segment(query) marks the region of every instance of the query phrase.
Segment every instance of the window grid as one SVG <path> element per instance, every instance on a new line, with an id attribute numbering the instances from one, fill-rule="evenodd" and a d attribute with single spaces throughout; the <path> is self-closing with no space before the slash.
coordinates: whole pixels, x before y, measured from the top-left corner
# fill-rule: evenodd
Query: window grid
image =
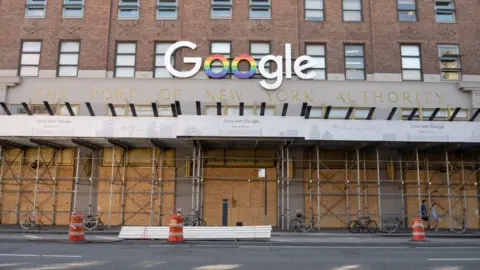
<path id="1" fill-rule="evenodd" d="M 218 54 L 225 56 L 230 63 L 233 61 L 231 53 L 232 48 L 231 46 L 231 42 L 227 41 L 213 41 L 215 42 L 211 42 L 210 49 L 210 53 L 211 55 Z M 211 68 L 215 73 L 220 72 L 223 68 L 223 64 L 219 61 L 217 60 L 211 63 Z M 232 73 L 231 67 L 232 66 L 228 67 L 228 72 L 226 76 L 231 77 Z M 222 49 L 218 49 L 218 47 L 222 47 Z"/>
<path id="2" fill-rule="evenodd" d="M 177 18 L 178 9 L 177 0 L 157 0 L 157 14 L 156 16 L 158 20 L 176 20 Z"/>
<path id="3" fill-rule="evenodd" d="M 343 21 L 346 22 L 361 22 L 362 20 L 362 4 L 361 0 L 343 0 Z"/>
<path id="4" fill-rule="evenodd" d="M 80 41 L 61 41 L 60 46 L 58 63 L 57 76 L 60 77 L 77 77 L 78 75 L 79 56 L 80 52 Z M 72 60 L 74 62 L 68 62 Z"/>
<path id="5" fill-rule="evenodd" d="M 441 80 L 461 80 L 461 67 L 459 49 L 459 45 L 438 45 L 439 60 L 440 64 Z"/>
<path id="6" fill-rule="evenodd" d="M 270 19 L 271 17 L 271 1 L 269 0 L 250 0 L 250 2 L 249 15 L 250 19 Z"/>
<path id="7" fill-rule="evenodd" d="M 412 120 L 429 121 L 430 116 L 432 115 L 436 108 L 419 108 L 412 119 Z M 446 121 L 452 116 L 455 109 L 451 108 L 438 108 L 440 109 L 436 115 L 433 121 Z M 470 118 L 470 109 L 461 109 L 455 117 L 454 121 L 468 121 Z M 401 108 L 401 120 L 407 120 L 414 108 Z"/>
<path id="8" fill-rule="evenodd" d="M 305 20 L 310 21 L 323 21 L 324 19 L 324 0 L 306 0 L 304 1 L 305 9 Z"/>
<path id="9" fill-rule="evenodd" d="M 455 4 L 454 0 L 438 0 L 434 2 L 436 3 L 435 4 L 436 22 L 443 23 L 455 23 Z"/>
<path id="10" fill-rule="evenodd" d="M 83 17 L 84 7 L 84 0 L 64 0 L 62 17 L 65 18 L 79 18 Z"/>
<path id="11" fill-rule="evenodd" d="M 265 56 L 269 55 L 271 50 L 269 42 L 251 42 L 249 47 L 250 49 L 250 55 L 254 58 L 258 65 L 261 59 Z M 257 65 L 257 69 L 256 73 L 250 78 L 262 78 L 258 67 Z M 271 61 L 270 61 L 265 64 L 266 69 L 271 72 Z M 263 52 L 259 52 L 259 49 L 263 49 L 264 48 L 268 48 Z"/>
<path id="12" fill-rule="evenodd" d="M 417 9 L 416 0 L 397 0 L 397 11 L 398 19 L 399 21 L 408 22 L 416 22 L 417 20 Z"/>
<path id="13" fill-rule="evenodd" d="M 346 44 L 344 46 L 345 76 L 346 80 L 365 80 L 365 67 L 364 48 L 364 44 Z"/>
<path id="14" fill-rule="evenodd" d="M 157 42 L 155 46 L 154 72 L 154 78 L 173 78 L 173 74 L 172 76 L 166 69 L 165 60 L 165 54 L 168 47 L 175 43 L 173 42 L 167 42 L 163 41 L 161 42 Z M 175 54 L 173 54 L 170 60 L 173 66 L 175 66 Z"/>
<path id="15" fill-rule="evenodd" d="M 423 77 L 422 76 L 422 70 L 421 59 L 420 46 L 413 44 L 402 44 L 401 47 L 402 74 L 402 79 L 405 81 L 421 81 Z M 415 67 L 411 67 L 412 64 Z"/>
<path id="16" fill-rule="evenodd" d="M 261 106 L 256 104 L 245 104 L 244 107 L 243 116 L 259 116 L 260 114 Z M 221 109 L 222 115 L 239 116 L 239 112 L 240 106 L 238 105 L 223 105 L 222 103 Z M 217 115 L 217 109 L 216 105 L 205 105 L 203 108 L 203 114 L 208 115 Z M 276 106 L 272 106 L 266 105 L 265 108 L 264 116 L 277 116 L 277 110 Z"/>
<path id="17" fill-rule="evenodd" d="M 136 64 L 135 66 L 136 60 L 136 43 L 134 42 L 117 42 L 116 50 L 115 68 L 114 73 L 114 77 L 121 77 L 134 78 L 135 76 Z M 129 60 L 127 59 L 129 58 L 134 61 L 129 64 L 119 64 L 119 59 Z M 133 52 L 131 51 L 124 52 L 122 51 L 124 46 L 128 49 L 129 44 L 133 48 Z M 130 71 L 130 75 L 128 75 L 129 73 Z M 132 58 L 133 55 L 133 60 Z"/>
<path id="18" fill-rule="evenodd" d="M 44 18 L 46 14 L 46 4 L 47 0 L 26 0 L 25 11 L 25 17 L 32 18 Z"/>
<path id="19" fill-rule="evenodd" d="M 39 69 L 40 57 L 42 45 L 42 41 L 31 41 L 25 40 L 27 41 L 22 41 L 21 47 L 22 51 L 20 58 L 20 67 L 18 72 L 19 76 L 27 77 L 28 76 L 33 77 L 37 77 L 39 74 Z"/>
<path id="20" fill-rule="evenodd" d="M 211 5 L 211 18 L 220 19 L 231 19 L 232 17 L 232 0 L 212 0 Z"/>
<path id="21" fill-rule="evenodd" d="M 311 68 L 306 70 L 309 71 L 314 71 L 317 75 L 312 79 L 317 80 L 326 80 L 326 48 L 325 44 L 306 44 L 305 50 L 307 55 L 313 58 L 314 62 L 314 66 Z"/>
<path id="22" fill-rule="evenodd" d="M 119 0 L 118 17 L 118 18 L 125 19 L 138 19 L 139 17 L 139 0 Z"/>

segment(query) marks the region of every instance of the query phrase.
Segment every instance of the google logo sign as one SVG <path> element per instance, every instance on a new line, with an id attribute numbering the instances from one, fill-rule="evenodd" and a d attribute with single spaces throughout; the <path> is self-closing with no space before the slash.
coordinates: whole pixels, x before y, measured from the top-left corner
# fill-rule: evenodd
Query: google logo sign
<path id="1" fill-rule="evenodd" d="M 227 75 L 230 68 L 235 76 L 242 79 L 250 78 L 258 71 L 265 79 L 274 80 L 273 83 L 265 80 L 260 81 L 261 86 L 268 90 L 274 90 L 279 88 L 283 82 L 283 56 L 279 56 L 269 55 L 262 57 L 258 64 L 252 56 L 245 54 L 240 55 L 234 58 L 231 64 L 225 56 L 219 54 L 215 54 L 206 58 L 203 65 L 205 73 L 212 78 L 221 78 Z M 201 67 L 202 61 L 201 57 L 184 57 L 183 63 L 194 64 L 194 67 L 188 71 L 179 71 L 174 68 L 169 60 L 164 62 L 165 66 L 169 73 L 178 78 L 190 78 L 199 72 Z M 306 80 L 311 79 L 316 76 L 314 71 L 303 72 L 306 70 L 313 67 L 313 59 L 309 56 L 304 55 L 297 58 L 293 64 L 293 71 L 298 78 Z M 188 41 L 179 41 L 169 47 L 166 52 L 164 59 L 171 59 L 171 56 L 175 54 L 176 50 L 183 48 L 188 48 L 192 50 L 196 49 L 197 45 Z M 286 43 L 285 46 L 285 78 L 292 78 L 292 61 L 291 44 Z M 240 62 L 247 61 L 250 67 L 249 71 L 240 71 L 238 68 Z M 266 64 L 271 61 L 276 62 L 277 70 L 273 72 L 267 71 Z M 216 61 L 222 62 L 223 69 L 215 72 L 212 69 L 212 63 Z"/>

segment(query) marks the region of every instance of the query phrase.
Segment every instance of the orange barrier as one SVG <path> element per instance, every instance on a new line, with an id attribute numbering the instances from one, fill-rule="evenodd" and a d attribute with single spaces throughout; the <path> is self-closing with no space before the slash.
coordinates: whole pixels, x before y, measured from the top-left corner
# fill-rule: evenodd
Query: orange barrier
<path id="1" fill-rule="evenodd" d="M 183 229 L 183 219 L 182 215 L 172 214 L 170 221 L 169 228 L 169 233 L 168 242 L 173 243 L 180 243 L 184 242 Z"/>
<path id="2" fill-rule="evenodd" d="M 72 213 L 71 215 L 71 219 L 69 229 L 68 240 L 75 241 L 85 241 L 84 228 L 84 215 L 80 213 Z"/>
<path id="3" fill-rule="evenodd" d="M 424 226 L 423 222 L 421 218 L 415 217 L 417 218 L 413 218 L 412 231 L 413 236 L 412 240 L 415 241 L 425 241 L 425 235 Z"/>

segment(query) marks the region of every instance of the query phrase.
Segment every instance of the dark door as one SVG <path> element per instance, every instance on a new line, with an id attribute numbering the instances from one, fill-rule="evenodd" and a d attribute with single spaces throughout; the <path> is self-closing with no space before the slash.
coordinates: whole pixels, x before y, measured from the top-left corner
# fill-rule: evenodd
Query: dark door
<path id="1" fill-rule="evenodd" d="M 222 226 L 228 226 L 228 199 L 224 199 L 222 203 Z"/>

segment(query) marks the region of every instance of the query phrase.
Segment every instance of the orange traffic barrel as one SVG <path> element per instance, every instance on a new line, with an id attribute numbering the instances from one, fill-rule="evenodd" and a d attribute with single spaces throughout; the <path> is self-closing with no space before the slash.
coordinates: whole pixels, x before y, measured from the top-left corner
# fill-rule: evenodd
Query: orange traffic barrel
<path id="1" fill-rule="evenodd" d="M 183 219 L 182 215 L 172 214 L 169 225 L 169 233 L 168 242 L 171 243 L 180 243 L 184 242 L 183 231 Z"/>
<path id="2" fill-rule="evenodd" d="M 71 219 L 69 229 L 68 240 L 75 241 L 85 241 L 84 224 L 84 215 L 80 213 L 72 213 L 71 215 Z"/>
<path id="3" fill-rule="evenodd" d="M 412 236 L 413 236 L 412 240 L 415 241 L 425 241 L 425 236 L 424 225 L 422 219 L 418 217 L 414 218 L 413 217 L 412 230 Z"/>

